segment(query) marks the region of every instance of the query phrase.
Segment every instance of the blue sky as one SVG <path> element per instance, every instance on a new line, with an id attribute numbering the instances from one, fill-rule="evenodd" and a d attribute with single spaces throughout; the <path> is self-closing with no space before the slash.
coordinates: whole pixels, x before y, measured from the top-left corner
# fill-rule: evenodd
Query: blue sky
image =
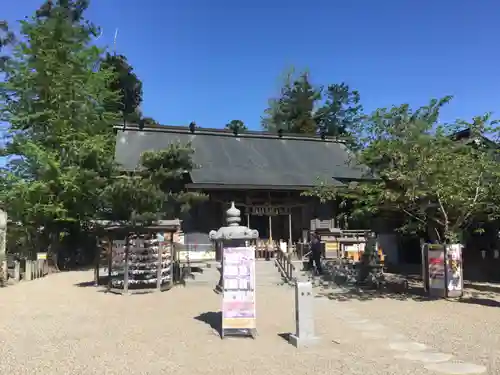
<path id="1" fill-rule="evenodd" d="M 260 0 L 246 1 L 212 0 L 93 0 L 88 17 L 103 27 L 104 33 L 100 41 L 111 45 L 115 29 L 119 29 L 117 51 L 126 55 L 144 84 L 143 112 L 164 124 L 181 125 L 194 120 L 202 127 L 221 127 L 232 119 L 241 119 L 252 129 L 260 128 L 260 118 L 269 98 L 277 93 L 282 73 L 291 66 L 310 70 L 313 81 L 319 84 L 346 82 L 360 91 L 366 110 L 407 102 L 414 106 L 425 104 L 431 98 L 451 94 L 456 98 L 444 114 L 444 119 L 465 118 L 488 111 L 500 111 L 500 2 L 492 0 L 471 1 L 461 0 L 378 0 L 338 1 Z M 11 22 L 31 14 L 42 0 L 8 1 L 2 8 L 2 16 Z"/>

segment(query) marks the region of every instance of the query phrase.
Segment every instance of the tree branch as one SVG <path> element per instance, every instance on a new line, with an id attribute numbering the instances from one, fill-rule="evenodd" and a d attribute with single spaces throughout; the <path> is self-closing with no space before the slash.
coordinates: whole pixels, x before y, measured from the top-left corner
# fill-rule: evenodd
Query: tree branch
<path id="1" fill-rule="evenodd" d="M 479 175 L 476 183 L 475 194 L 470 205 L 470 209 L 466 212 L 462 212 L 462 213 L 456 221 L 456 222 L 453 226 L 454 230 L 462 226 L 463 223 L 472 215 L 471 211 L 474 210 L 474 206 L 475 206 L 479 198 L 479 195 L 481 186 L 481 182 L 483 174 L 483 172 L 482 171 Z"/>
<path id="2" fill-rule="evenodd" d="M 444 223 L 444 229 L 445 239 L 447 235 L 449 230 L 449 220 L 448 215 L 444 207 L 444 205 L 440 196 L 439 191 L 436 191 L 437 200 L 441 211 L 443 215 Z"/>
<path id="3" fill-rule="evenodd" d="M 471 206 L 474 206 L 477 202 L 479 196 L 480 188 L 481 184 L 480 183 L 482 179 L 483 173 L 482 171 L 479 175 L 476 185 L 475 195 L 472 202 Z"/>
<path id="4" fill-rule="evenodd" d="M 424 224 L 426 224 L 425 220 L 422 219 L 413 214 L 407 210 L 399 206 L 398 206 L 403 212 Z"/>

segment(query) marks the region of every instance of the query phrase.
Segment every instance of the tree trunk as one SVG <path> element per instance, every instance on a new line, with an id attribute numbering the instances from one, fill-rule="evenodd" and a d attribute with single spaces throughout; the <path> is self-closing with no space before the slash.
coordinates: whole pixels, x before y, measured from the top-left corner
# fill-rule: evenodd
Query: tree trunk
<path id="1" fill-rule="evenodd" d="M 441 237 L 439 231 L 439 230 L 434 223 L 430 222 L 428 224 L 427 222 L 426 229 L 428 238 L 431 243 L 440 243 L 441 241 Z"/>

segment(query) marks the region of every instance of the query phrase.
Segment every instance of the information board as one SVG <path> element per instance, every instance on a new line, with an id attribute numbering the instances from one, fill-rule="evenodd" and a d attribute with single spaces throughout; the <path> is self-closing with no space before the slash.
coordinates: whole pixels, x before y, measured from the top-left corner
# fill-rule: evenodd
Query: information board
<path id="1" fill-rule="evenodd" d="M 445 287 L 445 251 L 444 246 L 440 245 L 429 245 L 428 250 L 428 261 L 429 283 L 429 289 L 439 289 L 444 291 Z"/>
<path id="2" fill-rule="evenodd" d="M 461 297 L 463 293 L 463 275 L 462 252 L 462 246 L 459 244 L 444 245 L 440 244 L 424 244 L 422 248 L 423 270 L 423 278 L 425 288 L 429 295 L 435 297 Z"/>
<path id="3" fill-rule="evenodd" d="M 223 291 L 222 314 L 222 336 L 229 334 L 241 334 L 254 336 L 256 325 L 255 282 L 255 249 L 252 247 L 230 247 L 223 250 Z"/>

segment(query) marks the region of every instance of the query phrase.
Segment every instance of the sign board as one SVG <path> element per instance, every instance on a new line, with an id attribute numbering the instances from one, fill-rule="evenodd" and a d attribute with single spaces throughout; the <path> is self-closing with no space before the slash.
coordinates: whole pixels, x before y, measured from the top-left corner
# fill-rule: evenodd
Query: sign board
<path id="1" fill-rule="evenodd" d="M 335 241 L 336 242 L 329 242 L 325 241 L 325 251 L 328 252 L 338 252 L 339 248 L 339 243 Z"/>
<path id="2" fill-rule="evenodd" d="M 46 260 L 47 258 L 47 252 L 41 252 L 37 253 L 37 260 Z"/>
<path id="3" fill-rule="evenodd" d="M 253 336 L 256 328 L 255 289 L 255 251 L 253 247 L 229 247 L 223 249 L 223 292 L 222 315 L 222 338 L 226 334 L 249 334 Z"/>
<path id="4" fill-rule="evenodd" d="M 450 245 L 434 244 L 424 244 L 422 248 L 423 278 L 425 288 L 429 295 L 435 297 L 460 297 L 463 293 L 463 276 L 462 253 L 462 246 L 459 244 Z"/>
<path id="5" fill-rule="evenodd" d="M 290 207 L 276 206 L 251 206 L 253 207 L 249 207 L 249 212 L 251 215 L 264 216 L 268 216 L 287 215 L 291 214 L 292 211 Z"/>
<path id="6" fill-rule="evenodd" d="M 358 243 L 356 244 L 352 244 L 344 245 L 344 251 L 348 253 L 357 253 L 364 252 L 366 243 Z"/>
<path id="7" fill-rule="evenodd" d="M 430 244 L 428 247 L 428 265 L 429 289 L 431 295 L 440 296 L 444 294 L 445 290 L 445 248 L 443 245 L 439 245 Z"/>
<path id="8" fill-rule="evenodd" d="M 216 259 L 216 255 L 215 251 L 179 251 L 178 254 L 178 260 L 182 262 L 201 262 L 214 260 Z"/>

